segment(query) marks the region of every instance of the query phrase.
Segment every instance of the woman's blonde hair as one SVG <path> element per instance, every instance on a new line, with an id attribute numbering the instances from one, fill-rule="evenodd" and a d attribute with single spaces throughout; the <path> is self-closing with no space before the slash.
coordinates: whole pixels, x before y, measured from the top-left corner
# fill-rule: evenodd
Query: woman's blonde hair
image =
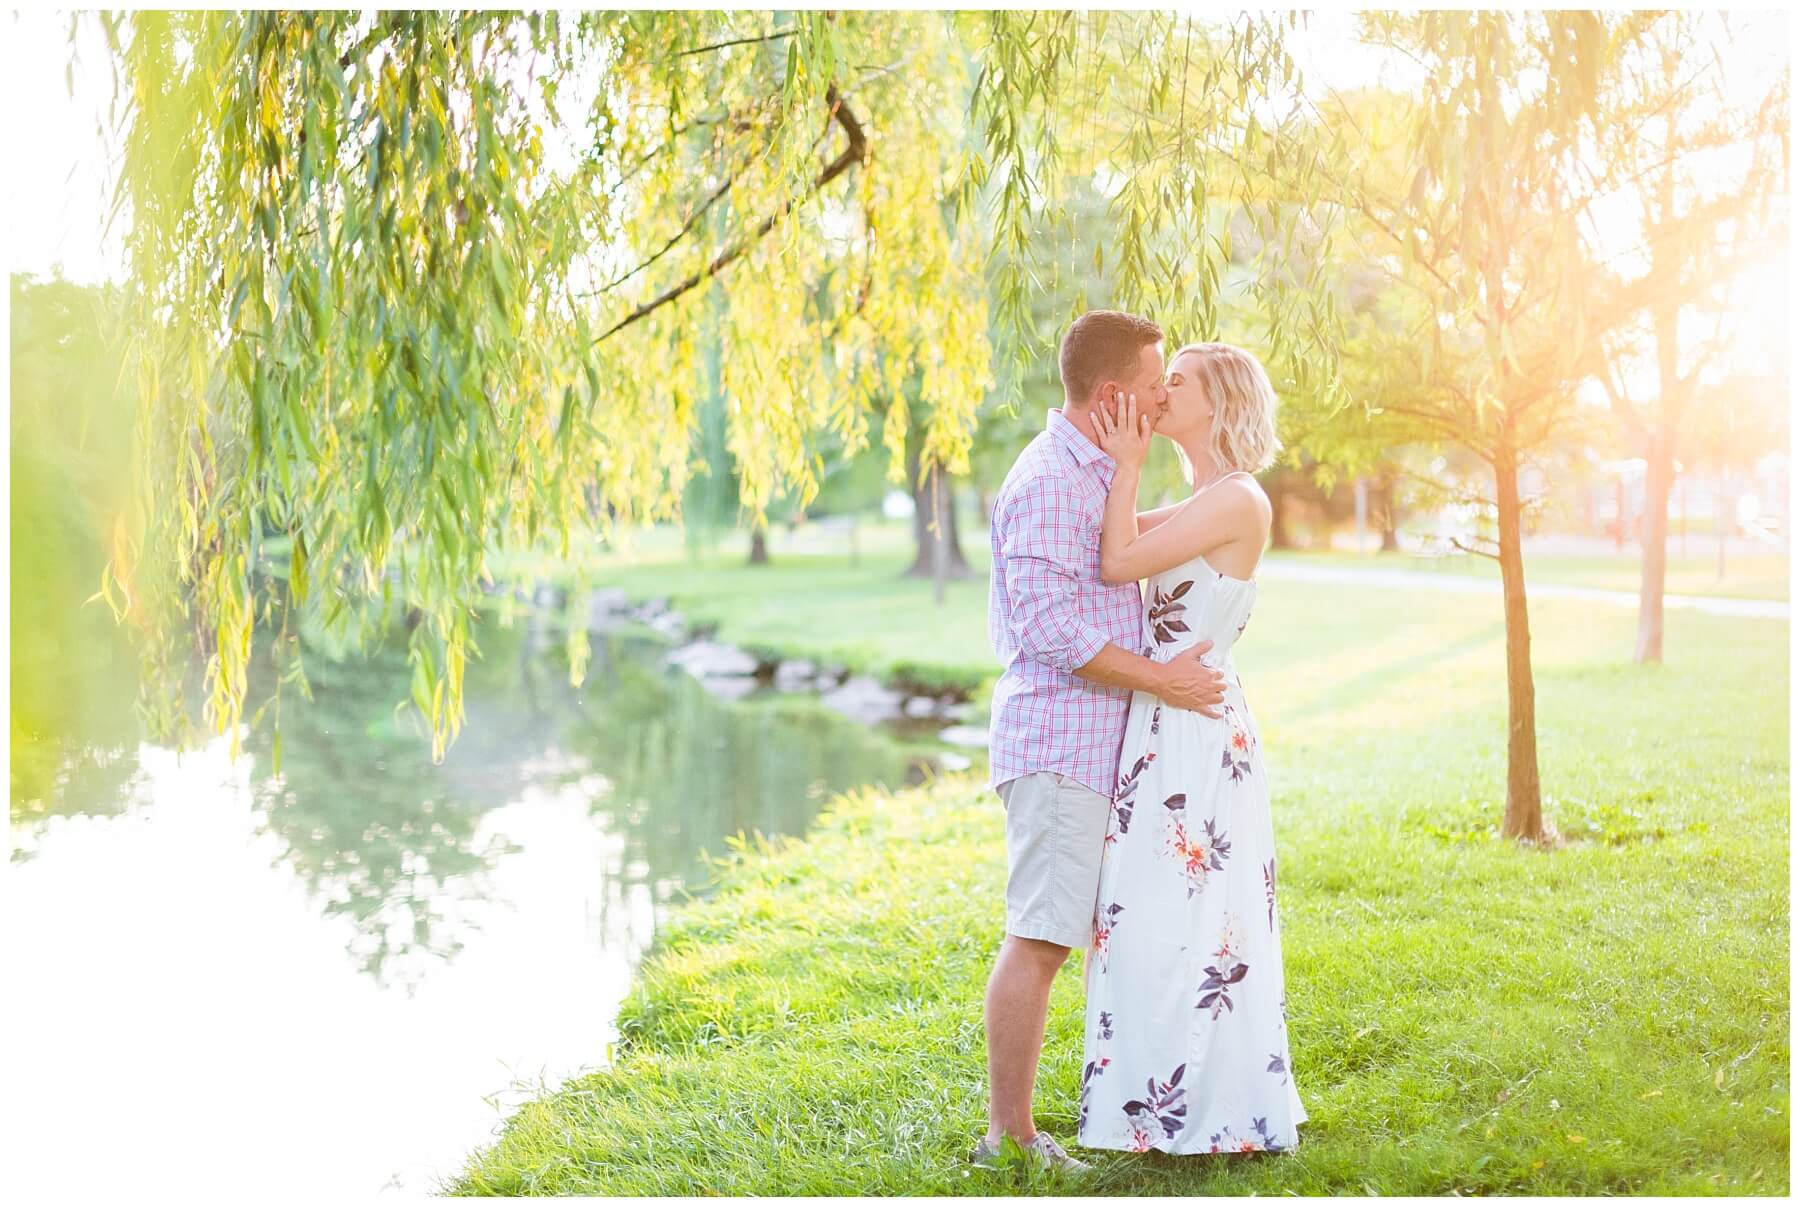
<path id="1" fill-rule="evenodd" d="M 1226 471 L 1241 470 L 1256 474 L 1272 465 L 1282 447 L 1274 426 L 1277 398 L 1264 366 L 1251 353 L 1231 344 L 1213 342 L 1189 344 L 1179 349 L 1169 363 L 1188 353 L 1195 353 L 1198 361 L 1192 371 L 1215 410 L 1208 444 L 1216 460 Z M 1183 471 L 1192 484 L 1193 467 L 1177 446 Z"/>

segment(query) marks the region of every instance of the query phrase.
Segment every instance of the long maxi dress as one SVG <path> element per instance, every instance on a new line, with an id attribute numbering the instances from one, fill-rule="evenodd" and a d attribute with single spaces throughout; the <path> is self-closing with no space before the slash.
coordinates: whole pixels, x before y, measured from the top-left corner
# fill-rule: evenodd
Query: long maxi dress
<path id="1" fill-rule="evenodd" d="M 1270 798 L 1258 733 L 1231 656 L 1255 603 L 1255 582 L 1225 577 L 1198 557 L 1151 578 L 1144 597 L 1157 661 L 1167 662 L 1207 637 L 1215 644 L 1204 660 L 1226 674 L 1228 686 L 1221 719 L 1169 706 L 1140 691 L 1132 699 L 1101 865 L 1093 947 L 1088 953 L 1085 1043 L 1077 1143 L 1092 1148 L 1179 1153 L 1290 1150 L 1298 1144 L 1298 1125 L 1309 1117 L 1294 1085 L 1288 1041 Z"/>

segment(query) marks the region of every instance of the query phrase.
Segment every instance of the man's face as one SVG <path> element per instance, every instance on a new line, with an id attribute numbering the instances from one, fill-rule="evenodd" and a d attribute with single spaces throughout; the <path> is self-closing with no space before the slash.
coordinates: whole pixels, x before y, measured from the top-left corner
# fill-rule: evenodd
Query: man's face
<path id="1" fill-rule="evenodd" d="M 1168 393 L 1164 384 L 1165 374 L 1161 343 L 1145 345 L 1140 351 L 1136 375 L 1120 384 L 1103 401 L 1110 416 L 1118 418 L 1126 395 L 1135 394 L 1139 415 L 1148 415 L 1154 428 L 1166 414 L 1168 406 Z"/>

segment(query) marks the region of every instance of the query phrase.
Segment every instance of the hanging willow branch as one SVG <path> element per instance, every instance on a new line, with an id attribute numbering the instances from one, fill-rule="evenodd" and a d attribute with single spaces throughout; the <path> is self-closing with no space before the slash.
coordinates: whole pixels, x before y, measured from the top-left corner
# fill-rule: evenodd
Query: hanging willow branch
<path id="1" fill-rule="evenodd" d="M 868 162 L 868 144 L 860 123 L 832 84 L 826 94 L 830 120 L 836 121 L 844 130 L 848 140 L 845 150 L 821 171 L 804 195 L 788 200 L 759 224 L 749 235 L 718 255 L 704 267 L 629 313 L 593 341 L 598 344 L 675 300 L 707 280 L 716 276 L 742 255 L 797 206 L 858 164 Z M 700 214 L 729 189 L 735 181 L 727 180 L 700 208 L 669 247 L 688 232 Z M 621 281 L 635 275 L 647 264 L 625 275 Z M 660 259 L 666 247 L 651 260 Z"/>
<path id="2" fill-rule="evenodd" d="M 1314 281 L 1275 273 L 1308 196 L 1306 172 L 1294 171 L 1249 260 L 1220 241 L 1226 211 L 1270 198 L 1271 156 L 1299 158 L 1309 139 L 1285 126 L 1244 147 L 1250 112 L 1285 109 L 1291 73 L 1278 20 L 1179 24 L 1159 14 L 799 12 L 780 30 L 767 13 L 187 11 L 98 15 L 115 59 L 138 417 L 143 457 L 102 588 L 143 629 L 145 726 L 157 740 L 188 742 L 183 676 L 195 651 L 206 659 L 204 719 L 236 741 L 252 681 L 304 685 L 308 650 L 361 648 L 404 626 L 414 705 L 440 758 L 462 722 L 462 683 L 491 553 L 549 545 L 565 557 L 629 524 L 679 519 L 701 396 L 759 400 L 718 420 L 745 511 L 760 518 L 778 496 L 810 503 L 829 466 L 879 441 L 898 482 L 909 452 L 949 473 L 966 473 L 978 415 L 994 384 L 994 333 L 1024 362 L 1053 341 L 1066 315 L 1039 313 L 1036 258 L 1101 184 L 1120 235 L 1092 247 L 1094 292 L 1139 303 L 1196 339 L 1235 304 L 1266 319 L 1269 363 L 1305 385 L 1330 377 L 1330 308 Z M 725 140 L 736 168 L 722 185 L 705 172 Z M 1248 262 L 1266 277 L 1252 296 L 1230 272 Z M 790 221 L 822 198 L 829 224 Z M 274 658 L 274 674 L 251 676 L 252 654 Z M 1266 170 L 1231 173 L 1221 150 Z"/>

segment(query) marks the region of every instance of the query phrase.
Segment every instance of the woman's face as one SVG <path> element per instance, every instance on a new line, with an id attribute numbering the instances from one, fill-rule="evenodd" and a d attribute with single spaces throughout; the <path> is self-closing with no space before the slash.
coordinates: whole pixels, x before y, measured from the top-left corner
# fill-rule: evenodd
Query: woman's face
<path id="1" fill-rule="evenodd" d="M 1158 434 L 1173 438 L 1210 430 L 1214 412 L 1213 404 L 1207 399 L 1193 370 L 1198 365 L 1199 353 L 1186 352 L 1177 355 L 1169 367 L 1165 382 L 1168 398 L 1167 413 L 1157 428 Z"/>

